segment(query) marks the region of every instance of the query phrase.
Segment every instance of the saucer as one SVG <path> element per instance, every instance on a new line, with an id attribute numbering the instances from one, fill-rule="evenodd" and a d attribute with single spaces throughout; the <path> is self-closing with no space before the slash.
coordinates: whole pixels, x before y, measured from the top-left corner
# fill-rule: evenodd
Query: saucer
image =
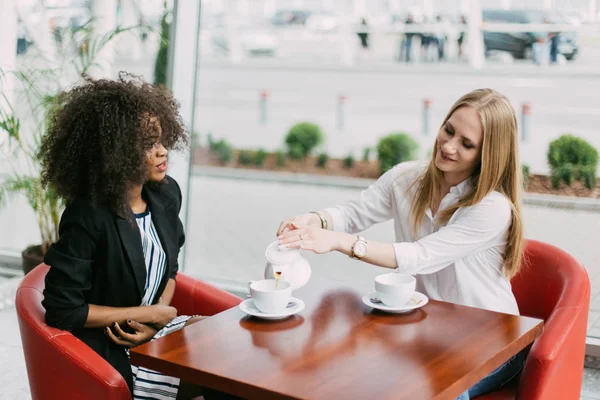
<path id="1" fill-rule="evenodd" d="M 397 313 L 395 314 L 407 313 L 411 311 L 422 307 L 427 304 L 429 300 L 427 296 L 419 292 L 415 292 L 412 297 L 407 304 L 402 306 L 396 307 L 391 307 L 387 306 L 382 303 L 375 303 L 371 301 L 371 297 L 377 297 L 377 292 L 374 291 L 366 295 L 362 298 L 363 303 L 373 308 L 389 313 Z"/>
<path id="2" fill-rule="evenodd" d="M 257 317 L 262 319 L 273 320 L 277 320 L 286 318 L 299 312 L 303 310 L 306 304 L 300 299 L 291 296 L 289 303 L 294 303 L 294 306 L 288 306 L 283 312 L 275 314 L 271 313 L 264 313 L 257 308 L 251 298 L 247 299 L 239 304 L 239 308 L 244 312 L 249 315 Z"/>

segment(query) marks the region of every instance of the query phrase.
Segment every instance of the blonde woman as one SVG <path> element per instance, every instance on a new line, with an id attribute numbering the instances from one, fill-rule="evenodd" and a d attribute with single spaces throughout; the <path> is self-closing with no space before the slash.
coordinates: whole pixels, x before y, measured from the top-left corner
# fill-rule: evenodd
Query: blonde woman
<path id="1" fill-rule="evenodd" d="M 356 200 L 345 205 L 292 217 L 282 222 L 277 232 L 281 246 L 309 250 L 319 254 L 337 251 L 370 264 L 393 269 L 399 272 L 416 275 L 417 290 L 434 299 L 512 314 L 519 312 L 509 279 L 518 272 L 523 252 L 523 236 L 520 206 L 521 170 L 518 158 L 518 139 L 516 117 L 512 106 L 504 95 L 489 89 L 479 89 L 462 96 L 451 108 L 439 130 L 430 162 L 426 165 L 414 162 L 399 164 L 384 174 Z M 461 396 L 461 400 L 472 398 L 501 388 L 519 373 L 524 361 L 524 354 L 520 353 Z M 373 225 L 394 218 L 396 243 L 385 243 L 367 240 L 355 234 Z"/>

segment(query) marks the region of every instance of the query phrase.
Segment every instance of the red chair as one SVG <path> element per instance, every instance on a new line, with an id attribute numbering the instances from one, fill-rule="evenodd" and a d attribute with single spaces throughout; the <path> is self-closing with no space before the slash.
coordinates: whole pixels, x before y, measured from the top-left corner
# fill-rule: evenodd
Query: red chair
<path id="1" fill-rule="evenodd" d="M 16 294 L 16 307 L 30 386 L 32 399 L 52 399 L 130 400 L 131 396 L 125 380 L 112 366 L 85 344 L 69 332 L 49 327 L 44 322 L 45 311 L 41 304 L 43 298 L 44 278 L 50 266 L 42 264 L 26 275 Z M 211 315 L 235 306 L 241 302 L 240 298 L 183 274 L 178 273 L 176 291 L 172 303 L 181 315 Z"/>
<path id="2" fill-rule="evenodd" d="M 543 333 L 533 344 L 527 357 L 518 385 L 478 398 L 488 400 L 522 399 L 527 400 L 580 400 L 583 373 L 587 324 L 590 299 L 590 282 L 586 271 L 577 260 L 561 249 L 539 241 L 527 240 L 525 255 L 526 263 L 519 274 L 512 279 L 512 288 L 517 300 L 521 315 L 543 319 L 545 323 Z"/>

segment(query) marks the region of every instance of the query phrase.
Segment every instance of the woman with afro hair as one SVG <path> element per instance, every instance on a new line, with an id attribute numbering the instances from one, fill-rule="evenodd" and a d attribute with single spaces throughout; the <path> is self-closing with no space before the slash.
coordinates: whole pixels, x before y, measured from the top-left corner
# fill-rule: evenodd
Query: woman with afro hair
<path id="1" fill-rule="evenodd" d="M 59 240 L 49 248 L 44 260 L 50 267 L 46 277 L 43 303 L 47 325 L 70 331 L 104 358 L 122 374 L 135 398 L 186 398 L 186 388 L 198 389 L 186 384 L 179 390 L 179 379 L 162 375 L 130 364 L 127 349 L 177 330 L 203 317 L 177 316 L 177 310 L 170 303 L 175 290 L 179 251 L 184 242 L 183 226 L 179 218 L 182 196 L 177 182 L 167 175 L 167 158 L 169 150 L 187 146 L 187 134 L 178 111 L 178 104 L 166 89 L 148 84 L 136 77 L 121 74 L 118 81 L 86 79 L 84 83 L 58 95 L 61 107 L 52 115 L 49 130 L 42 140 L 40 154 L 44 184 L 57 191 L 66 204 L 59 226 Z"/>

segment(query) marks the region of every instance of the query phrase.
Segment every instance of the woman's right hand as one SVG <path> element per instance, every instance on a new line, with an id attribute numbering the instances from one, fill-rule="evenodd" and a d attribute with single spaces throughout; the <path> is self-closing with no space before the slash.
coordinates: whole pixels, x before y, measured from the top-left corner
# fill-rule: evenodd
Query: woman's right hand
<path id="1" fill-rule="evenodd" d="M 321 227 L 321 221 L 318 215 L 314 213 L 306 213 L 289 218 L 281 222 L 276 235 L 278 236 L 293 229 L 292 224 L 298 227 L 308 227 L 310 226 Z"/>
<path id="2" fill-rule="evenodd" d="M 151 320 L 147 322 L 159 330 L 161 329 L 177 316 L 177 309 L 171 306 L 166 305 L 162 304 L 157 304 L 148 306 L 151 311 L 150 318 Z"/>

